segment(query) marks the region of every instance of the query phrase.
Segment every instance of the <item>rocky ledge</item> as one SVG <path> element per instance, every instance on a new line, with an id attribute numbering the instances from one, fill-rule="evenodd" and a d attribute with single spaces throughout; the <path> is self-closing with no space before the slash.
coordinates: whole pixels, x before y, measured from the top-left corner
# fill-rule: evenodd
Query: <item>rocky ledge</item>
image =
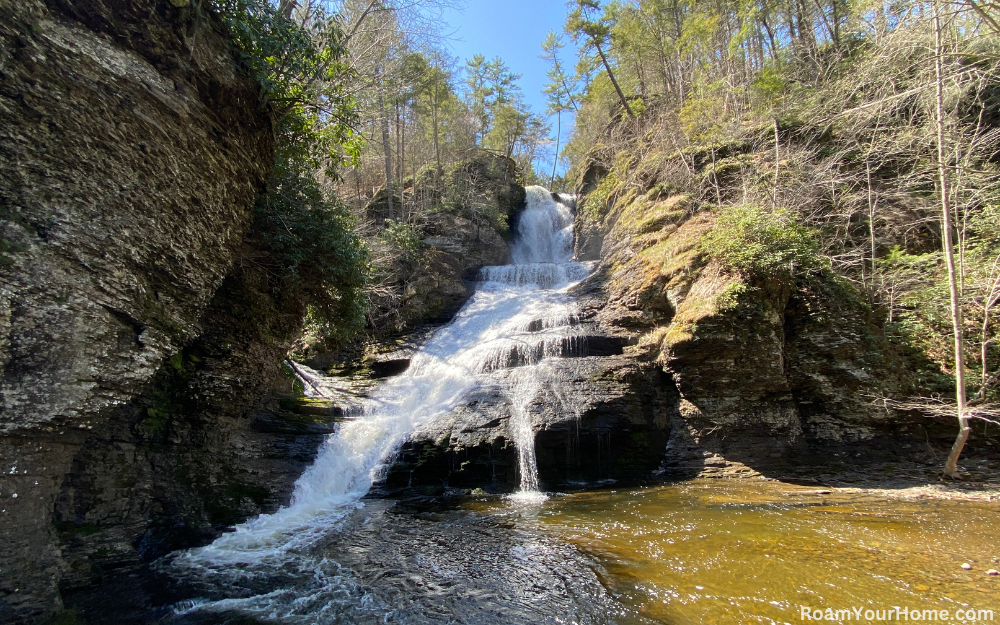
<path id="1" fill-rule="evenodd" d="M 659 470 L 670 434 L 676 402 L 672 387 L 662 380 L 663 373 L 655 365 L 638 361 L 624 353 L 635 338 L 601 325 L 596 318 L 600 303 L 592 281 L 576 288 L 580 312 L 573 339 L 564 339 L 559 358 L 548 359 L 545 383 L 522 409 L 529 413 L 534 431 L 540 487 L 549 491 L 618 480 L 634 482 L 651 478 Z M 388 492 L 411 488 L 428 495 L 456 488 L 467 489 L 482 488 L 500 493 L 516 490 L 520 482 L 518 455 L 511 433 L 513 409 L 509 377 L 516 376 L 519 363 L 514 358 L 462 401 L 446 418 L 415 432 L 400 451 L 383 485 Z"/>
<path id="2" fill-rule="evenodd" d="M 229 444 L 226 415 L 252 407 L 275 364 L 255 373 L 235 366 L 243 355 L 249 367 L 264 361 L 281 340 L 258 341 L 233 303 L 253 281 L 232 266 L 244 247 L 254 205 L 273 164 L 273 125 L 261 105 L 258 84 L 241 65 L 215 19 L 194 7 L 150 0 L 58 2 L 0 0 L 0 403 L 0 622 L 21 622 L 59 609 L 61 590 L 100 575 L 101 567 L 135 559 L 158 541 L 148 531 L 172 499 L 194 519 L 204 518 L 206 498 L 177 498 L 187 460 L 170 447 L 197 450 L 204 456 Z M 177 412 L 198 394 L 210 399 L 181 419 Z M 260 492 L 235 493 L 229 499 L 254 502 Z M 221 416 L 213 414 L 213 401 L 234 407 Z M 168 526 L 182 522 L 184 514 L 160 519 Z M 218 481 L 228 469 L 220 463 L 213 468 Z M 169 394 L 183 380 L 185 394 Z M 195 535 L 211 525 L 195 522 Z"/>

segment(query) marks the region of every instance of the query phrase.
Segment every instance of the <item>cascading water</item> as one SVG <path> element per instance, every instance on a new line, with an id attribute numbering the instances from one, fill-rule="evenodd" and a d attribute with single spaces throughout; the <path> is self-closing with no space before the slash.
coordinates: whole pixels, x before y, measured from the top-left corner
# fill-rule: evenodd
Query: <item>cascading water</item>
<path id="1" fill-rule="evenodd" d="M 520 216 L 517 237 L 510 250 L 514 265 L 483 268 L 476 293 L 450 324 L 436 332 L 412 360 L 409 370 L 378 387 L 357 420 L 342 423 L 321 449 L 313 465 L 297 481 L 290 506 L 240 525 L 208 546 L 178 554 L 170 565 L 196 575 L 250 578 L 259 573 L 272 577 L 275 570 L 313 570 L 316 581 L 333 575 L 328 561 L 305 558 L 302 554 L 330 533 L 347 514 L 361 506 L 360 500 L 391 464 L 396 450 L 415 431 L 450 413 L 475 386 L 488 382 L 506 388 L 512 407 L 507 429 L 519 452 L 521 487 L 516 499 L 529 502 L 545 499 L 539 490 L 530 405 L 550 378 L 551 367 L 546 359 L 567 355 L 580 348 L 585 337 L 579 335 L 574 305 L 565 290 L 588 275 L 589 267 L 572 261 L 573 217 L 571 209 L 540 187 L 527 187 L 527 206 Z M 280 598 L 268 593 L 241 600 L 243 609 L 264 609 L 283 615 Z M 302 606 L 301 588 L 291 603 Z M 286 606 L 292 615 L 297 608 Z"/>

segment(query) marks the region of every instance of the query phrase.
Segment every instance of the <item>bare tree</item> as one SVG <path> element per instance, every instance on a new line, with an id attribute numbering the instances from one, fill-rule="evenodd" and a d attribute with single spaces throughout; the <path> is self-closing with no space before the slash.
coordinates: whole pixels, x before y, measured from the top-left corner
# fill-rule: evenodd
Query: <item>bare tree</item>
<path id="1" fill-rule="evenodd" d="M 944 83 L 942 31 L 940 15 L 940 0 L 935 0 L 934 6 L 935 68 L 935 118 L 937 150 L 937 161 L 942 218 L 942 233 L 949 288 L 954 342 L 956 393 L 956 407 L 960 430 L 945 463 L 944 474 L 952 478 L 958 475 L 957 463 L 971 430 L 966 412 L 965 367 L 963 353 L 963 311 L 959 294 L 953 246 L 952 213 L 949 203 L 950 198 L 944 113 Z"/>

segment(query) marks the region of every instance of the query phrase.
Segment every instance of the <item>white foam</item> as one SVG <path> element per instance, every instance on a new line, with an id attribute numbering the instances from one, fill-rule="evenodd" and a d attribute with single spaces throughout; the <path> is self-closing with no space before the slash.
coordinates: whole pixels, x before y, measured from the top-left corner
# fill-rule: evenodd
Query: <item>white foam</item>
<path id="1" fill-rule="evenodd" d="M 524 504 L 541 502 L 546 497 L 539 492 L 530 404 L 545 385 L 555 383 L 548 360 L 581 349 L 583 337 L 577 335 L 576 310 L 566 290 L 587 276 L 592 265 L 572 263 L 572 213 L 566 205 L 554 201 L 548 191 L 540 187 L 528 187 L 528 204 L 519 221 L 519 235 L 511 249 L 515 265 L 483 268 L 481 286 L 452 322 L 441 329 L 415 354 L 408 369 L 375 389 L 356 420 L 341 423 L 323 444 L 313 464 L 297 479 L 290 505 L 239 525 L 210 545 L 176 555 L 171 566 L 204 575 L 224 575 L 234 579 L 252 579 L 258 572 L 290 567 L 304 570 L 318 565 L 306 555 L 308 549 L 338 527 L 347 514 L 363 505 L 360 500 L 384 475 L 400 446 L 416 431 L 426 428 L 458 406 L 471 390 L 484 383 L 502 381 L 511 401 L 510 435 L 518 447 L 522 489 L 513 499 Z M 228 600 L 266 613 L 271 602 L 288 601 L 287 593 L 276 591 L 247 600 Z M 323 387 L 322 374 L 299 365 L 297 374 L 315 389 Z M 222 602 L 192 603 L 178 610 L 221 610 Z M 514 365 L 520 369 L 501 372 Z"/>

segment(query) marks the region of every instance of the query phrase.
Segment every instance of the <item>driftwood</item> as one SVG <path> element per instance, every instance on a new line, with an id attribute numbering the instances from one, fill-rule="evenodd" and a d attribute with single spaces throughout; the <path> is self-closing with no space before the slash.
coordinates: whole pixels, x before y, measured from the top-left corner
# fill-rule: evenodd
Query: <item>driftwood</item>
<path id="1" fill-rule="evenodd" d="M 308 384 L 318 394 L 322 397 L 329 399 L 330 397 L 325 393 L 321 389 L 314 380 L 317 378 L 305 372 L 295 363 L 290 358 L 286 358 L 285 361 L 289 366 L 296 377 L 300 379 L 304 384 Z"/>

